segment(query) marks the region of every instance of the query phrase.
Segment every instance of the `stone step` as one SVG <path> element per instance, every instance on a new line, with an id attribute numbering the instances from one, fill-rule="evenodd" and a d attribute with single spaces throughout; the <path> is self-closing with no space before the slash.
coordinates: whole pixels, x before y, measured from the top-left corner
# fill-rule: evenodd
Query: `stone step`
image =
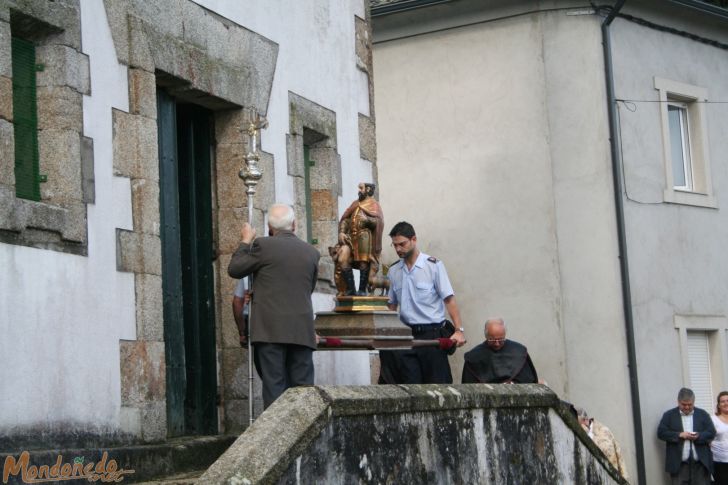
<path id="1" fill-rule="evenodd" d="M 26 468 L 48 466 L 70 464 L 69 469 L 75 463 L 89 464 L 93 463 L 108 471 L 112 471 L 109 467 L 112 461 L 114 470 L 127 471 L 120 476 L 122 483 L 162 483 L 166 485 L 188 485 L 194 483 L 207 467 L 217 460 L 236 439 L 237 435 L 217 435 L 213 436 L 194 436 L 173 438 L 161 443 L 91 448 L 64 448 L 10 452 L 0 452 L 0 464 L 5 463 L 6 458 L 12 456 L 20 469 L 21 453 L 26 464 Z M 89 481 L 86 477 L 75 473 L 63 480 L 64 485 L 88 485 Z M 21 473 L 10 477 L 9 484 L 23 483 Z"/>
<path id="2" fill-rule="evenodd" d="M 204 470 L 189 472 L 149 481 L 141 482 L 136 482 L 136 485 L 195 485 L 197 481 L 204 471 Z"/>

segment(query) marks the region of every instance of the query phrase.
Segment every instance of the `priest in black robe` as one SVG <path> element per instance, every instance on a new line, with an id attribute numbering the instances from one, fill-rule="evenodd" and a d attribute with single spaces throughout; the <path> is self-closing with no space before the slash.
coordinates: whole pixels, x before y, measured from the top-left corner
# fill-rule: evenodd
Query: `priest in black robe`
<path id="1" fill-rule="evenodd" d="M 525 346 L 517 342 L 506 339 L 506 331 L 503 319 L 496 318 L 485 321 L 485 342 L 478 345 L 464 355 L 464 365 L 462 377 L 462 383 L 538 383 L 538 376 Z"/>

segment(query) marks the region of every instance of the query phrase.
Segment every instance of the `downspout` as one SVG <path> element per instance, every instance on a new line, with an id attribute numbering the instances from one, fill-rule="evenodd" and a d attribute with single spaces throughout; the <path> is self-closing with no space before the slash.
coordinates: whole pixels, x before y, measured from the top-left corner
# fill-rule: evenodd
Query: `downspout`
<path id="1" fill-rule="evenodd" d="M 646 479 L 640 402 L 637 369 L 633 318 L 625 226 L 620 152 L 618 147 L 619 127 L 617 122 L 611 44 L 609 27 L 616 16 L 627 0 L 619 0 L 601 24 L 603 40 L 610 139 L 610 145 L 615 202 L 622 287 L 623 309 L 624 314 L 627 345 L 628 367 L 630 384 L 633 422 L 634 428 L 637 471 L 637 483 L 643 485 L 647 483 Z"/>

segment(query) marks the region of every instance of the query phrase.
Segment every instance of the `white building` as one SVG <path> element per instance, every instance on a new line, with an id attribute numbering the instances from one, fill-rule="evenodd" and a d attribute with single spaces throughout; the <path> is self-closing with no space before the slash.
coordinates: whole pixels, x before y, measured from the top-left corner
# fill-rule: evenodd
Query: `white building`
<path id="1" fill-rule="evenodd" d="M 373 0 L 375 82 L 381 201 L 390 221 L 407 220 L 415 225 L 422 250 L 444 261 L 454 285 L 470 346 L 480 343 L 486 316 L 504 316 L 510 337 L 527 345 L 539 373 L 561 397 L 583 407 L 613 430 L 627 458 L 631 480 L 655 484 L 664 479 L 664 444 L 655 437 L 661 413 L 676 404 L 677 389 L 685 385 L 696 390 L 698 406 L 713 410 L 716 393 L 728 387 L 726 332 L 728 325 L 728 237 L 725 192 L 728 187 L 728 85 L 728 11 L 712 2 L 627 0 L 612 22 L 605 22 L 612 8 L 596 11 L 586 2 Z M 612 121 L 615 129 L 614 146 L 609 144 Z"/>
<path id="2" fill-rule="evenodd" d="M 376 179 L 368 6 L 363 0 L 261 1 L 121 0 L 1 0 L 0 9 L 0 268 L 0 451 L 149 442 L 181 435 L 239 432 L 247 423 L 247 365 L 230 309 L 234 281 L 226 275 L 227 262 L 239 243 L 239 228 L 247 216 L 245 189 L 238 176 L 248 140 L 244 130 L 255 113 L 270 121 L 261 138 L 263 178 L 254 203 L 259 234 L 263 232 L 264 209 L 275 200 L 295 205 L 301 234 L 327 255 L 340 214 L 356 196 L 357 183 Z M 314 296 L 318 310 L 332 307 L 332 264 L 322 257 L 320 289 Z"/>

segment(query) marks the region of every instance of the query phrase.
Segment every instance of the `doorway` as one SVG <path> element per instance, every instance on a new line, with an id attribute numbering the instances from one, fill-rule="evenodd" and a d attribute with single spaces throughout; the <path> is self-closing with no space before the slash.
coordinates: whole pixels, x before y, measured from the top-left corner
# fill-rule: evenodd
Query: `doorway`
<path id="1" fill-rule="evenodd" d="M 212 179 L 213 121 L 212 112 L 196 105 L 180 103 L 162 89 L 157 90 L 160 196 L 160 220 L 161 224 L 163 308 L 166 367 L 167 426 L 169 436 L 217 434 L 217 384 L 215 324 L 214 269 L 215 249 L 213 242 L 211 183 Z"/>

